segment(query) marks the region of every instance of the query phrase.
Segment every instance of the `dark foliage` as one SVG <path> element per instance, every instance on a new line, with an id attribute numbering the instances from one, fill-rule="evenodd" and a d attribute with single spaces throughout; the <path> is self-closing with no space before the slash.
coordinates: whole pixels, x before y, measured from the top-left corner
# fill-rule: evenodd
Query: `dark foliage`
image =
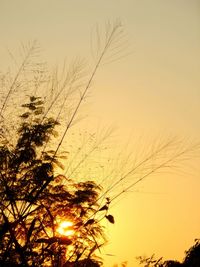
<path id="1" fill-rule="evenodd" d="M 186 254 L 183 264 L 185 265 L 183 266 L 189 267 L 189 266 L 193 267 L 197 267 L 200 266 L 200 239 L 196 239 L 195 242 L 195 243 L 187 252 L 186 250 Z"/>
<path id="2" fill-rule="evenodd" d="M 195 243 L 187 252 L 186 250 L 186 255 L 182 263 L 177 261 L 173 260 L 162 261 L 162 258 L 158 259 L 158 260 L 154 258 L 154 255 L 148 258 L 138 257 L 139 263 L 145 267 L 182 267 L 199 267 L 200 265 L 200 240 L 196 238 Z"/>
<path id="3" fill-rule="evenodd" d="M 43 114 L 43 102 L 40 98 L 34 97 L 30 97 L 30 102 L 22 106 L 27 110 L 21 116 L 21 123 L 18 128 L 16 144 L 11 146 L 1 136 L 0 153 L 0 266 L 4 267 L 11 266 L 85 266 L 97 267 L 101 264 L 93 259 L 94 252 L 104 243 L 104 232 L 99 222 L 94 216 L 99 210 L 104 211 L 106 217 L 109 222 L 114 223 L 114 219 L 112 215 L 107 215 L 108 206 L 100 209 L 98 205 L 98 197 L 101 189 L 94 181 L 76 182 L 62 175 L 55 174 L 56 167 L 63 167 L 55 150 L 45 151 L 46 145 L 56 133 L 55 128 L 59 123 L 52 118 L 46 118 Z M 62 235 L 57 230 L 59 222 L 64 220 L 73 222 L 71 229 L 75 233 L 70 236 Z"/>

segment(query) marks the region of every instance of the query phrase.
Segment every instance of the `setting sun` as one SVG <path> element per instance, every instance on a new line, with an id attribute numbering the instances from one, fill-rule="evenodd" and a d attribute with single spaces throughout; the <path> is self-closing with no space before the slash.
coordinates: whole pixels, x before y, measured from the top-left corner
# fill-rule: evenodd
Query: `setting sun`
<path id="1" fill-rule="evenodd" d="M 69 221 L 63 221 L 59 223 L 58 226 L 57 230 L 56 230 L 60 235 L 67 236 L 72 236 L 74 234 L 74 230 L 72 229 L 73 223 Z"/>

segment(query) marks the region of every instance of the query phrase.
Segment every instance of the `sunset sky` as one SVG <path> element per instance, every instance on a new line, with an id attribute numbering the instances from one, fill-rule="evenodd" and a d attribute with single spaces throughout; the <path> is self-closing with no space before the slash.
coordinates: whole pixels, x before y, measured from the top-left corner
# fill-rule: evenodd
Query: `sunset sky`
<path id="1" fill-rule="evenodd" d="M 97 125 L 107 126 L 111 125 L 116 128 L 113 145 L 118 141 L 119 147 L 128 142 L 128 148 L 133 150 L 141 142 L 143 149 L 152 140 L 159 138 L 164 140 L 172 136 L 193 142 L 200 142 L 200 4 L 199 0 L 79 0 L 0 0 L 0 31 L 1 35 L 0 50 L 0 73 L 8 68 L 8 50 L 16 53 L 21 42 L 25 43 L 31 40 L 37 39 L 42 49 L 41 58 L 48 62 L 50 66 L 62 64 L 64 59 L 71 60 L 76 56 L 86 58 L 92 65 L 91 46 L 91 38 L 96 24 L 103 28 L 107 21 L 114 21 L 119 18 L 124 25 L 125 37 L 125 45 L 120 59 L 110 64 L 105 64 L 99 71 L 92 85 L 89 103 L 87 107 L 88 117 L 81 125 L 92 131 L 96 130 Z M 150 177 L 126 194 L 117 202 L 112 211 L 116 221 L 115 225 L 109 225 L 108 244 L 102 252 L 106 267 L 111 267 L 116 263 L 127 261 L 129 267 L 138 267 L 135 257 L 142 255 L 150 256 L 154 253 L 159 258 L 182 260 L 184 253 L 193 243 L 194 239 L 200 237 L 200 215 L 199 211 L 200 195 L 200 150 L 198 159 L 198 154 L 179 165 L 179 169 L 167 171 Z"/>

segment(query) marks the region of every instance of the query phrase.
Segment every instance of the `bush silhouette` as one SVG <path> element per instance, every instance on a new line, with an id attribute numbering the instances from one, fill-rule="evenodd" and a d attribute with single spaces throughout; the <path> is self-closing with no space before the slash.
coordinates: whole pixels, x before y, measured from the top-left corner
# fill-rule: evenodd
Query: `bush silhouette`
<path id="1" fill-rule="evenodd" d="M 200 240 L 196 238 L 195 243 L 187 252 L 186 250 L 186 255 L 184 261 L 183 260 L 183 265 L 187 267 L 191 266 L 194 267 L 200 266 Z"/>
<path id="2" fill-rule="evenodd" d="M 159 260 L 155 259 L 154 255 L 148 258 L 138 257 L 139 263 L 145 267 L 182 267 L 199 267 L 200 265 L 200 240 L 196 238 L 195 243 L 191 248 L 184 253 L 186 254 L 184 259 L 182 262 L 174 261 L 176 260 L 171 260 L 163 261 L 162 258 L 158 259 Z"/>

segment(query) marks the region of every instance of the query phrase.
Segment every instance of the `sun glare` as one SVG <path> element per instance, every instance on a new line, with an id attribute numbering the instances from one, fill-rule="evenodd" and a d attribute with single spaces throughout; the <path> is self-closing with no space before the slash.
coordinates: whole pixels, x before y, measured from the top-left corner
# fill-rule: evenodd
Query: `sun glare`
<path id="1" fill-rule="evenodd" d="M 60 235 L 67 236 L 71 236 L 73 235 L 75 231 L 72 229 L 73 223 L 69 221 L 63 221 L 58 224 L 58 228 L 56 230 Z"/>

